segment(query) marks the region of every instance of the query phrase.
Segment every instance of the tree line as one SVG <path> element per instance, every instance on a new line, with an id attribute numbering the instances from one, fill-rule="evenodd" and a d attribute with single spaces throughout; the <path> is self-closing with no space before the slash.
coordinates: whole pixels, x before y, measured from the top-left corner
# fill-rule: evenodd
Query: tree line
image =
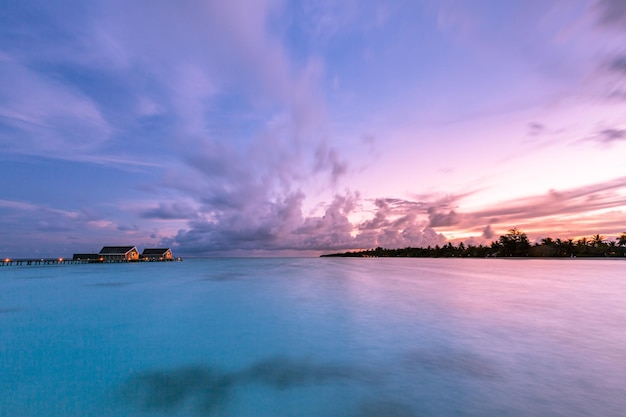
<path id="1" fill-rule="evenodd" d="M 442 246 L 437 245 L 433 247 L 410 247 L 394 249 L 388 249 L 380 247 L 368 250 L 322 255 L 322 257 L 456 257 L 626 257 L 626 232 L 622 233 L 616 240 L 610 241 L 600 234 L 578 239 L 543 238 L 538 242 L 531 245 L 526 234 L 514 227 L 497 240 L 485 245 L 476 245 L 460 243 L 455 246 L 451 241 Z"/>

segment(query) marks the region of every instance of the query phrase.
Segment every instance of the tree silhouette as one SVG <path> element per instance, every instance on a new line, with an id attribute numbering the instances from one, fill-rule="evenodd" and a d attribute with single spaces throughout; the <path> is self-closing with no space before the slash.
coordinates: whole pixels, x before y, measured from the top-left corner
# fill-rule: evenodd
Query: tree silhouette
<path id="1" fill-rule="evenodd" d="M 599 234 L 595 234 L 597 235 L 593 235 L 591 239 L 591 244 L 595 247 L 600 247 L 604 241 L 604 237 Z"/>
<path id="2" fill-rule="evenodd" d="M 388 249 L 380 247 L 373 249 L 351 252 L 339 253 L 321 256 L 354 257 L 489 257 L 524 257 L 528 256 L 543 257 L 570 257 L 601 256 L 605 257 L 626 256 L 626 231 L 615 240 L 607 242 L 604 236 L 597 234 L 589 238 L 583 237 L 577 240 L 546 237 L 531 247 L 526 234 L 516 228 L 512 228 L 504 235 L 500 236 L 498 240 L 492 242 L 488 245 L 474 245 L 461 242 L 456 247 L 452 242 L 448 242 L 442 246 L 428 247 L 410 247 L 394 249 Z"/>
<path id="3" fill-rule="evenodd" d="M 499 241 L 502 246 L 502 256 L 527 256 L 530 245 L 526 234 L 520 231 L 516 228 L 511 228 L 513 229 L 509 229 L 508 233 L 502 236 L 500 236 Z"/>

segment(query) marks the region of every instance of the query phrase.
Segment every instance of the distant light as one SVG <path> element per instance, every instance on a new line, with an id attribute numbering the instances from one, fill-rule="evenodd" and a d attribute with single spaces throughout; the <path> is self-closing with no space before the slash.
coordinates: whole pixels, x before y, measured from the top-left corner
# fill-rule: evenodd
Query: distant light
<path id="1" fill-rule="evenodd" d="M 63 258 L 59 258 L 59 262 L 63 262 Z"/>
<path id="2" fill-rule="evenodd" d="M 5 262 L 10 262 L 10 260 L 11 259 L 7 258 L 6 257 Z"/>

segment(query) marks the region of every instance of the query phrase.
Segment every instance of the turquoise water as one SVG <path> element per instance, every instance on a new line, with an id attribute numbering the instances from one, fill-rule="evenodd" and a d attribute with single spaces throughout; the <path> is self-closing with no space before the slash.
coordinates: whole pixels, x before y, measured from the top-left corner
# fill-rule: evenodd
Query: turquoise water
<path id="1" fill-rule="evenodd" d="M 625 416 L 626 402 L 626 262 L 614 260 L 308 259 L 207 259 L 170 263 L 9 267 L 0 268 L 0 416 L 346 416 L 350 417 L 485 416 Z"/>

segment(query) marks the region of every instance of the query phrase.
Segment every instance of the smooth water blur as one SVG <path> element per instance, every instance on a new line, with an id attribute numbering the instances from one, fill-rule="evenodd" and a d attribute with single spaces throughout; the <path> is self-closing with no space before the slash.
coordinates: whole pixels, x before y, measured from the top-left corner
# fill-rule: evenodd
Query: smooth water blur
<path id="1" fill-rule="evenodd" d="M 463 416 L 626 416 L 626 261 L 614 260 L 322 259 L 211 259 L 169 263 L 11 267 L 0 267 L 0 416 L 324 416 L 372 417 Z"/>

